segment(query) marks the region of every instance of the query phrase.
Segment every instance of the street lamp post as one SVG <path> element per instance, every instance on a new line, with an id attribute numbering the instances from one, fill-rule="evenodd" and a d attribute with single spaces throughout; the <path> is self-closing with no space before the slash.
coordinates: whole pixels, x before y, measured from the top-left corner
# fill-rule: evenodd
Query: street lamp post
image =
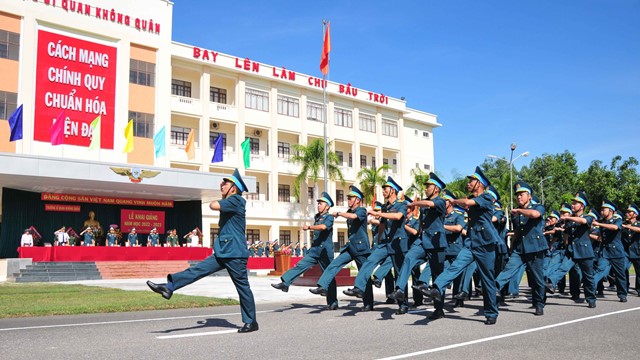
<path id="1" fill-rule="evenodd" d="M 552 176 L 548 176 L 548 177 L 541 179 L 539 182 L 540 187 L 541 191 L 541 201 L 544 206 L 545 203 L 544 192 L 543 185 L 544 181 L 548 180 L 552 178 Z"/>
<path id="2" fill-rule="evenodd" d="M 506 158 L 493 155 L 487 155 L 487 157 L 493 159 L 507 162 L 509 164 L 510 174 L 510 201 L 505 213 L 507 218 L 507 228 L 510 228 L 510 211 L 513 206 L 513 163 L 519 158 L 524 156 L 525 157 L 529 156 L 530 152 L 526 151 L 519 155 L 514 158 L 513 154 L 517 147 L 517 143 L 511 143 L 511 149 L 510 158 L 508 161 Z"/>

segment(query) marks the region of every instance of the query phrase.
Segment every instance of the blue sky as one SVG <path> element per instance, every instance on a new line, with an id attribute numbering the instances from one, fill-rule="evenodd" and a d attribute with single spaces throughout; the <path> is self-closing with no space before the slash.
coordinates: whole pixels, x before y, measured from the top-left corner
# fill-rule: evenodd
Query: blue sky
<path id="1" fill-rule="evenodd" d="M 529 150 L 531 157 L 519 159 L 515 164 L 518 168 L 536 156 L 568 150 L 575 153 L 581 170 L 587 168 L 592 160 L 602 160 L 608 164 L 614 155 L 640 157 L 640 0 L 524 1 L 295 1 L 174 1 L 173 40 L 259 61 L 312 75 L 320 75 L 318 67 L 322 43 L 322 19 L 330 19 L 332 43 L 330 80 L 398 98 L 405 96 L 408 107 L 436 114 L 442 126 L 434 131 L 435 169 L 447 181 L 470 172 L 490 154 L 508 157 L 512 141 L 518 144 L 515 155 Z"/>

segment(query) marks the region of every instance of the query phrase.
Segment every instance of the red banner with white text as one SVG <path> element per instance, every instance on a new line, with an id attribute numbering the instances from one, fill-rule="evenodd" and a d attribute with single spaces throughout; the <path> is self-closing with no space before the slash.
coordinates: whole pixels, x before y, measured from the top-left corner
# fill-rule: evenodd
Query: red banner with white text
<path id="1" fill-rule="evenodd" d="M 64 128 L 64 144 L 68 144 L 88 147 L 91 141 L 92 130 L 89 124 L 100 115 L 100 148 L 105 149 L 114 149 L 114 123 L 116 76 L 116 64 L 117 48 L 39 29 L 38 34 L 36 77 L 35 118 L 34 141 L 51 142 L 50 129 L 55 119 L 63 112 Z"/>
<path id="2" fill-rule="evenodd" d="M 165 211 L 138 210 L 124 209 L 121 212 L 121 231 L 125 233 L 130 232 L 132 228 L 136 228 L 136 233 L 149 234 L 151 229 L 155 227 L 159 234 L 163 234 L 165 227 Z"/>

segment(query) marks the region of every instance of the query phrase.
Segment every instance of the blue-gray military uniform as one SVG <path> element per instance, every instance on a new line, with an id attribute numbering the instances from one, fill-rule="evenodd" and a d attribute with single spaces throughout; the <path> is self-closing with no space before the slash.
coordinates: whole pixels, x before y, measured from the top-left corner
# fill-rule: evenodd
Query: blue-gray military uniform
<path id="1" fill-rule="evenodd" d="M 359 272 L 354 283 L 354 290 L 361 292 L 365 291 L 368 282 L 371 282 L 371 276 L 375 268 L 390 257 L 394 267 L 395 273 L 398 274 L 404 258 L 404 254 L 408 251 L 408 241 L 406 232 L 404 228 L 405 219 L 407 210 L 406 203 L 397 199 L 392 203 L 388 202 L 382 206 L 382 213 L 400 213 L 402 217 L 398 220 L 391 220 L 381 217 L 379 225 L 383 227 L 383 231 L 379 238 L 378 243 Z M 398 193 L 403 189 L 389 176 L 386 183 L 382 187 L 392 187 Z M 398 312 L 406 312 L 407 306 L 399 303 L 400 308 Z M 343 292 L 347 295 L 353 296 L 352 288 Z"/>
<path id="2" fill-rule="evenodd" d="M 603 221 L 607 224 L 616 226 L 616 230 L 611 230 L 601 227 L 600 232 L 602 241 L 600 246 L 601 248 L 601 256 L 597 264 L 597 269 L 594 275 L 594 281 L 596 284 L 607 276 L 612 269 L 616 285 L 617 295 L 622 303 L 627 301 L 628 286 L 625 272 L 627 263 L 626 254 L 622 242 L 622 219 L 614 215 L 610 219 Z M 602 206 L 610 209 L 615 213 L 617 209 L 616 204 L 611 201 L 605 199 Z"/>
<path id="3" fill-rule="evenodd" d="M 536 309 L 536 315 L 542 315 L 545 302 L 544 260 L 545 254 L 548 249 L 546 239 L 543 234 L 544 220 L 544 206 L 540 204 L 533 204 L 531 200 L 524 209 L 529 210 L 533 210 L 539 213 L 539 217 L 528 217 L 521 214 L 512 217 L 513 228 L 514 234 L 512 238 L 512 253 L 503 271 L 497 276 L 496 281 L 498 288 L 501 288 L 509 282 L 511 278 L 518 275 L 520 270 L 526 266 L 530 271 L 532 291 L 532 304 Z M 531 195 L 532 191 L 531 187 L 525 181 L 519 181 L 514 185 L 516 193 L 527 192 Z"/>
<path id="4" fill-rule="evenodd" d="M 640 276 L 637 274 L 640 274 L 640 232 L 636 232 L 628 229 L 623 229 L 623 239 L 628 249 L 629 259 L 630 262 L 633 266 L 636 274 L 635 289 L 640 297 Z M 636 215 L 636 220 L 627 224 L 633 227 L 640 228 L 640 221 L 637 220 L 637 216 L 640 214 L 640 210 L 637 205 L 632 203 L 627 207 L 627 212 L 634 212 Z"/>
<path id="5" fill-rule="evenodd" d="M 445 234 L 448 244 L 445 253 L 445 262 L 443 271 L 447 269 L 453 262 L 462 248 L 463 244 L 462 235 L 462 231 L 455 232 L 445 229 Z M 444 224 L 446 226 L 460 226 L 463 230 L 466 225 L 463 212 L 454 207 L 445 217 Z M 461 276 L 457 276 L 453 283 L 453 293 L 454 295 L 460 291 Z M 444 196 L 445 200 L 449 197 L 453 200 L 455 198 L 452 193 L 449 193 Z"/>
<path id="6" fill-rule="evenodd" d="M 108 246 L 114 246 L 116 243 L 117 238 L 117 234 L 113 233 L 113 234 L 109 232 L 106 236 Z"/>
<path id="7" fill-rule="evenodd" d="M 366 208 L 359 206 L 354 209 L 350 209 L 346 212 L 358 215 L 356 219 L 347 219 L 348 233 L 348 242 L 340 249 L 338 257 L 335 258 L 324 271 L 317 283 L 318 287 L 328 290 L 331 284 L 340 270 L 351 261 L 355 261 L 359 271 L 367 259 L 371 252 L 367 231 L 367 212 Z M 373 310 L 373 293 L 370 281 L 366 287 L 363 299 L 363 304 L 369 310 Z M 348 197 L 357 197 L 362 201 L 364 196 L 360 190 L 355 186 L 351 186 Z"/>
<path id="8" fill-rule="evenodd" d="M 384 279 L 385 293 L 387 295 L 394 291 L 395 287 L 395 281 L 391 269 L 393 265 L 390 257 L 388 257 L 375 271 L 373 275 L 374 280 L 376 280 L 381 284 Z M 380 236 L 378 224 L 372 224 L 372 233 L 373 239 L 372 244 L 372 248 L 375 249 L 378 245 Z M 382 203 L 376 201 L 373 210 L 378 211 L 382 210 Z M 390 299 L 386 299 L 388 303 L 394 303 L 394 301 Z"/>
<path id="9" fill-rule="evenodd" d="M 446 213 L 446 203 L 443 197 L 437 197 L 430 200 L 434 203 L 434 207 L 427 207 L 420 210 L 420 222 L 419 239 L 415 241 L 406 255 L 397 280 L 396 288 L 400 289 L 407 284 L 409 275 L 413 268 L 425 262 L 429 262 L 430 274 L 426 271 L 419 279 L 419 283 L 428 284 L 431 277 L 436 278 L 444 270 L 445 255 L 445 251 L 448 245 L 444 225 L 444 221 Z M 433 173 L 430 173 L 427 184 L 436 186 L 443 191 L 447 185 Z M 443 305 L 439 300 L 434 303 L 437 313 L 442 313 Z"/>
<path id="10" fill-rule="evenodd" d="M 127 237 L 127 238 L 129 242 L 130 246 L 133 246 L 137 244 L 137 233 L 129 233 Z"/>
<path id="11" fill-rule="evenodd" d="M 577 264 L 582 274 L 582 280 L 585 296 L 589 307 L 595 307 L 596 303 L 594 275 L 594 259 L 595 255 L 589 235 L 592 222 L 595 219 L 593 215 L 583 213 L 580 217 L 586 220 L 586 224 L 580 224 L 572 222 L 566 224 L 565 232 L 568 240 L 568 244 L 564 259 L 557 270 L 549 275 L 547 279 L 547 291 L 551 292 L 559 280 Z M 582 203 L 585 207 L 589 205 L 585 192 L 578 192 L 573 201 Z"/>
<path id="12" fill-rule="evenodd" d="M 148 245 L 155 247 L 158 243 L 159 238 L 159 234 L 155 233 L 151 233 L 153 234 L 149 234 L 148 239 Z"/>
<path id="13" fill-rule="evenodd" d="M 468 235 L 470 243 L 470 248 L 463 247 L 456 259 L 444 272 L 440 274 L 434 282 L 433 290 L 438 291 L 442 299 L 448 285 L 465 270 L 469 264 L 475 261 L 479 270 L 482 283 L 484 316 L 488 319 L 485 324 L 495 324 L 499 312 L 496 300 L 496 288 L 494 272 L 495 260 L 495 250 L 498 234 L 492 222 L 495 198 L 486 191 L 473 199 L 475 205 L 469 207 L 467 211 L 468 215 Z M 473 174 L 467 177 L 477 180 L 487 188 L 491 183 L 478 166 Z"/>
<path id="14" fill-rule="evenodd" d="M 248 190 L 236 168 L 232 176 L 226 178 L 223 180 L 233 182 L 240 192 L 218 201 L 220 207 L 219 234 L 214 244 L 214 253 L 199 263 L 181 272 L 168 275 L 168 287 L 172 290 L 179 289 L 200 279 L 221 270 L 226 269 L 237 290 L 240 302 L 242 321 L 246 324 L 256 323 L 256 313 L 254 297 L 248 279 L 247 263 L 249 254 L 246 244 L 246 201 L 240 194 Z"/>
<path id="15" fill-rule="evenodd" d="M 334 218 L 327 210 L 325 213 L 317 213 L 314 218 L 314 225 L 325 225 L 326 229 L 322 230 L 313 230 L 313 238 L 311 247 L 303 258 L 292 268 L 282 275 L 281 279 L 283 284 L 288 287 L 298 277 L 313 266 L 319 264 L 324 272 L 334 258 L 333 245 L 332 239 Z M 327 299 L 327 306 L 335 308 L 338 304 L 335 278 L 328 284 Z M 321 196 L 317 201 L 322 201 L 326 203 L 331 207 L 335 204 L 327 192 L 323 192 Z"/>
<path id="16" fill-rule="evenodd" d="M 84 233 L 84 246 L 91 246 L 93 245 L 93 241 L 95 241 L 95 236 L 92 232 L 88 232 L 88 231 Z"/>

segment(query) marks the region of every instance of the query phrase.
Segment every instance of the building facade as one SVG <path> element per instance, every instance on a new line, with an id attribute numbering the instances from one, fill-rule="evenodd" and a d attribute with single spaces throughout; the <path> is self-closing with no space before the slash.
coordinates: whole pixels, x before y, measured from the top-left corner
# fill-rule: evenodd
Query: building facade
<path id="1" fill-rule="evenodd" d="M 302 74 L 283 65 L 268 65 L 253 59 L 224 54 L 216 50 L 174 42 L 171 37 L 173 3 L 164 0 L 126 1 L 7 1 L 0 6 L 0 145 L 6 167 L 0 177 L 4 186 L 32 192 L 89 195 L 180 201 L 202 201 L 201 224 L 205 235 L 204 246 L 210 246 L 217 232 L 217 214 L 209 210 L 208 202 L 221 194 L 217 191 L 220 178 L 238 168 L 248 180 L 250 191 L 247 195 L 247 241 L 277 240 L 284 244 L 309 241 L 308 234 L 300 229 L 316 212 L 315 197 L 326 190 L 334 197 L 338 211 L 345 209 L 348 186 L 357 182 L 357 172 L 364 167 L 390 166 L 389 175 L 405 186 L 411 184 L 411 169 L 433 170 L 433 128 L 440 126 L 435 115 L 408 108 L 405 101 L 344 84 L 322 80 L 321 76 Z M 331 181 L 325 190 L 321 174 L 318 183 L 302 183 L 299 199 L 293 196 L 294 181 L 302 166 L 290 160 L 294 144 L 306 145 L 315 139 L 323 139 L 325 114 L 328 138 L 338 156 L 345 183 Z M 162 175 L 133 184 L 107 169 L 117 167 L 158 170 Z M 8 118 L 19 105 L 23 105 L 23 140 L 10 142 Z M 64 121 L 64 140 L 62 145 L 51 145 L 54 119 Z M 125 154 L 125 129 L 131 118 L 133 122 L 134 150 Z M 337 248 L 346 241 L 346 222 L 337 221 L 334 236 Z M 223 161 L 212 163 L 214 141 L 222 135 Z M 74 182 L 63 181 L 69 176 L 58 177 L 55 172 L 62 165 L 66 174 L 80 168 L 84 171 Z M 97 117 L 100 129 L 99 149 L 88 149 L 94 134 Z M 247 140 L 250 152 L 250 166 L 244 169 L 242 144 Z M 190 157 L 185 150 L 192 132 L 194 154 Z M 164 144 L 166 155 L 155 154 L 160 141 Z M 20 164 L 33 163 L 34 168 L 23 169 Z M 162 129 L 166 132 L 163 138 L 156 136 Z M 24 182 L 20 175 L 29 176 L 30 181 Z M 324 113 L 324 89 L 327 107 Z M 2 204 L 4 212 L 11 204 Z"/>

